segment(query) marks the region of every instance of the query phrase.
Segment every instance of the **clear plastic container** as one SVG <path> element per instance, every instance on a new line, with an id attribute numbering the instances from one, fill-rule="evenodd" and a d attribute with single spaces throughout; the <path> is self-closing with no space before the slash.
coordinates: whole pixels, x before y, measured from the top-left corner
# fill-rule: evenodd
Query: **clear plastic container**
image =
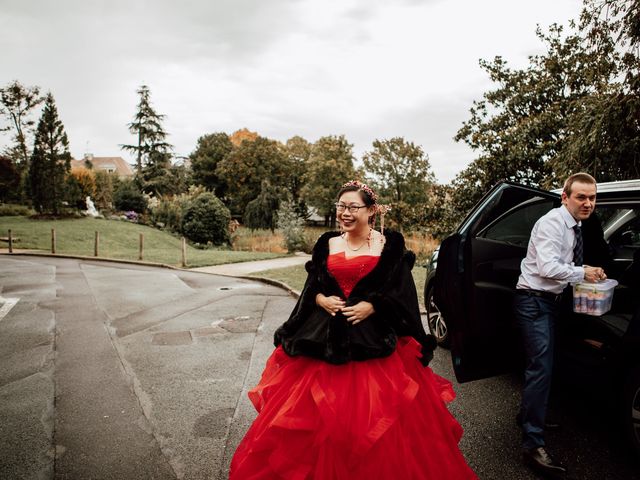
<path id="1" fill-rule="evenodd" d="M 616 280 L 610 279 L 595 283 L 578 283 L 573 285 L 573 312 L 596 316 L 600 316 L 610 310 L 612 302 L 614 290 L 618 283 Z"/>

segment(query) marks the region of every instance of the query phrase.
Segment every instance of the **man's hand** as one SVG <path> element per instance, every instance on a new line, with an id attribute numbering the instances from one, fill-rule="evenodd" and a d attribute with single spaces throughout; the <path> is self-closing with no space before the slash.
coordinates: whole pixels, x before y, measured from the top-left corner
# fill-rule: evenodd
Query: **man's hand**
<path id="1" fill-rule="evenodd" d="M 333 316 L 338 312 L 346 305 L 345 301 L 341 298 L 337 296 L 330 296 L 328 297 L 320 293 L 316 295 L 316 304 Z"/>
<path id="2" fill-rule="evenodd" d="M 593 267 L 585 265 L 583 266 L 585 272 L 584 277 L 585 281 L 592 283 L 597 282 L 601 280 L 605 280 L 607 277 L 603 269 L 599 267 Z"/>
<path id="3" fill-rule="evenodd" d="M 375 312 L 373 305 L 370 302 L 362 301 L 352 306 L 342 308 L 342 312 L 346 319 L 354 325 L 364 320 L 368 317 Z"/>

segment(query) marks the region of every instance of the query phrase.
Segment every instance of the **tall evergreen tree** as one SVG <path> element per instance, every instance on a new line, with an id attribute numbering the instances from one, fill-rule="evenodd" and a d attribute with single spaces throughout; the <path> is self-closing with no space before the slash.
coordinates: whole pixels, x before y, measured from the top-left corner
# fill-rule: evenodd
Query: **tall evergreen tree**
<path id="1" fill-rule="evenodd" d="M 151 195 L 158 197 L 165 195 L 173 195 L 181 193 L 187 190 L 184 167 L 171 165 L 171 157 L 169 153 L 153 152 L 149 162 L 143 167 L 141 172 L 136 176 L 136 180 L 142 191 Z"/>
<path id="2" fill-rule="evenodd" d="M 40 213 L 48 213 L 59 214 L 66 191 L 65 186 L 65 179 L 70 170 L 70 155 L 67 135 L 59 118 L 53 95 L 49 93 L 46 97 L 42 114 L 37 126 L 33 151 L 30 161 L 29 176 L 33 206 Z"/>
<path id="3" fill-rule="evenodd" d="M 138 91 L 140 99 L 134 119 L 128 126 L 130 132 L 137 136 L 137 143 L 129 145 L 121 145 L 121 148 L 132 153 L 136 156 L 136 163 L 137 173 L 140 174 L 144 165 L 151 163 L 155 160 L 164 160 L 166 154 L 172 150 L 173 146 L 165 141 L 168 135 L 162 125 L 165 115 L 157 113 L 151 104 L 149 87 L 143 84 Z"/>

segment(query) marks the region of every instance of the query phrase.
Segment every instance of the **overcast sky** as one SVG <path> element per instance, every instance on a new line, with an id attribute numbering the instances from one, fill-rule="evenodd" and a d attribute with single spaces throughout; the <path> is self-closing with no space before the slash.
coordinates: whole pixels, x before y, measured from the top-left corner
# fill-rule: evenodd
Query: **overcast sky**
<path id="1" fill-rule="evenodd" d="M 525 66 L 529 55 L 543 52 L 535 33 L 536 25 L 546 26 L 579 17 L 580 0 L 213 0 L 103 0 L 0 0 L 0 86 L 16 79 L 26 86 L 37 85 L 53 94 L 70 140 L 71 154 L 78 159 L 87 151 L 97 156 L 121 156 L 133 163 L 129 154 L 118 149 L 120 144 L 135 142 L 126 125 L 132 120 L 138 100 L 136 91 L 143 82 L 149 86 L 155 111 L 166 115 L 165 126 L 176 155 L 189 155 L 201 135 L 220 131 L 230 134 L 243 127 L 282 142 L 297 134 L 312 142 L 325 135 L 346 135 L 358 159 L 374 140 L 400 136 L 421 146 L 429 156 L 438 181 L 447 183 L 475 157 L 474 152 L 452 138 L 469 115 L 469 107 L 492 86 L 477 60 L 502 55 L 512 66 Z M 0 145 L 6 145 L 10 137 L 0 136 Z"/>

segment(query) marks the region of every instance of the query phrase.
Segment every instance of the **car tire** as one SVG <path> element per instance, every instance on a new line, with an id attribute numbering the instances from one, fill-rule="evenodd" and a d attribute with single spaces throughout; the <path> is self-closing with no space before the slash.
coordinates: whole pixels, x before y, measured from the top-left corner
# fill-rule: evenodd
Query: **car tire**
<path id="1" fill-rule="evenodd" d="M 435 338 L 439 346 L 447 348 L 450 346 L 449 332 L 445 321 L 440 310 L 434 302 L 434 288 L 432 287 L 427 290 L 425 297 L 425 304 L 428 326 L 431 333 Z"/>
<path id="2" fill-rule="evenodd" d="M 631 445 L 637 455 L 640 457 L 640 366 L 636 366 L 628 375 L 623 394 L 623 403 L 622 408 L 624 427 L 627 432 Z"/>

